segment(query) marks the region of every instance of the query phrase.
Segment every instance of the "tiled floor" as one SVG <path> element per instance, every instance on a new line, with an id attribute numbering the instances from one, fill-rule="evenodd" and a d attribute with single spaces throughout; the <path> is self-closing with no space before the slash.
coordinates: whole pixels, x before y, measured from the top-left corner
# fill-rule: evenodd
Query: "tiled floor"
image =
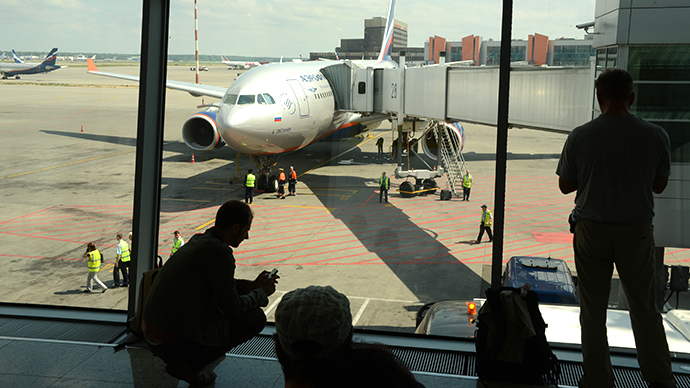
<path id="1" fill-rule="evenodd" d="M 28 340 L 0 340 L 0 387 L 28 387 L 35 388 L 48 387 L 93 388 L 166 387 L 188 387 L 189 385 L 170 376 L 164 370 L 164 363 L 145 349 L 130 348 L 117 352 L 111 347 L 83 344 L 49 342 Z M 221 360 L 214 370 L 217 376 L 215 387 L 251 388 L 257 387 L 284 388 L 282 372 L 279 364 L 276 360 L 229 356 Z M 418 373 L 416 378 L 428 388 L 473 388 L 482 386 L 476 378 Z M 511 387 L 516 385 L 493 385 L 489 387 Z"/>

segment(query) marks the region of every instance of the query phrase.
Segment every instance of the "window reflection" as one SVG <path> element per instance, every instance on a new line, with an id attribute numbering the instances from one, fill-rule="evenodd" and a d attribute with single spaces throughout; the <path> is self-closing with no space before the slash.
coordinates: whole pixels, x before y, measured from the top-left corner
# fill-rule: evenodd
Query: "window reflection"
<path id="1" fill-rule="evenodd" d="M 241 105 L 254 104 L 255 102 L 256 96 L 254 95 L 240 95 L 237 101 L 237 105 Z"/>

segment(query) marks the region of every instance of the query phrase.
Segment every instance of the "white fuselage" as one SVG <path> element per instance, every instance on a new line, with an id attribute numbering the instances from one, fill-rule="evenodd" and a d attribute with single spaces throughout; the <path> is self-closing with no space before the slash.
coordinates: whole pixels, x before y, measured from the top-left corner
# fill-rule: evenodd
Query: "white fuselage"
<path id="1" fill-rule="evenodd" d="M 324 67 L 334 63 L 315 61 L 315 62 L 267 64 L 250 70 L 237 79 L 228 89 L 219 108 L 216 119 L 218 131 L 225 142 L 232 148 L 241 153 L 253 155 L 278 154 L 299 149 L 330 134 L 343 125 L 359 118 L 356 114 L 336 111 L 334 95 L 329 83 L 320 71 Z"/>

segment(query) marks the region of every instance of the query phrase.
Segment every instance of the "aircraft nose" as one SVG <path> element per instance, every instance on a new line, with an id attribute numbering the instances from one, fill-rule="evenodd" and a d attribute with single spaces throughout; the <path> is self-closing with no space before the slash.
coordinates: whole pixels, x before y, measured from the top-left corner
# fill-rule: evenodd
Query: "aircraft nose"
<path id="1" fill-rule="evenodd" d="M 244 148 L 247 145 L 253 143 L 252 139 L 253 117 L 249 109 L 243 109 L 244 107 L 236 105 L 229 105 L 223 104 L 218 112 L 216 120 L 219 132 L 227 144 L 238 151 L 243 152 L 240 148 Z"/>

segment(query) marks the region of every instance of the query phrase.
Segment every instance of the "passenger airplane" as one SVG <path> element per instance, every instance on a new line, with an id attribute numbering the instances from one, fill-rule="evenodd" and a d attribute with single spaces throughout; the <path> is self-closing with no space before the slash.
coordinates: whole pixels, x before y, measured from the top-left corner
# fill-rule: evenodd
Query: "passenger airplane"
<path id="1" fill-rule="evenodd" d="M 22 62 L 13 50 L 13 55 L 15 59 L 15 63 L 0 63 L 0 74 L 2 74 L 2 79 L 7 79 L 13 76 L 17 79 L 20 79 L 20 74 L 35 74 L 48 72 L 62 68 L 67 66 L 60 66 L 55 64 L 57 56 L 58 48 L 53 48 L 42 63 L 32 63 Z"/>
<path id="2" fill-rule="evenodd" d="M 12 50 L 13 58 L 15 63 L 23 63 L 23 62 L 16 53 L 14 49 Z"/>
<path id="3" fill-rule="evenodd" d="M 268 62 L 260 63 L 262 62 L 248 61 L 229 61 L 225 55 L 221 55 L 222 63 L 228 66 L 232 69 L 247 69 L 259 66 L 266 63 Z"/>
<path id="4" fill-rule="evenodd" d="M 284 153 L 301 149 L 325 137 L 350 137 L 376 127 L 390 116 L 378 113 L 363 115 L 339 110 L 335 92 L 326 68 L 343 63 L 336 61 L 310 61 L 301 62 L 271 63 L 253 68 L 243 74 L 228 88 L 173 81 L 166 81 L 166 88 L 186 91 L 195 96 L 209 96 L 222 99 L 206 110 L 195 114 L 185 121 L 182 128 L 182 137 L 187 146 L 196 151 L 210 151 L 227 144 L 239 153 L 250 155 L 261 173 L 257 182 L 260 189 L 271 191 L 276 189 L 276 177 L 270 175 L 272 167 L 279 156 Z M 361 68 L 397 68 L 397 64 L 391 59 L 395 0 L 391 0 L 381 49 L 377 60 L 367 61 L 352 61 L 353 66 Z M 102 72 L 89 60 L 88 73 L 130 80 L 139 82 L 138 76 Z"/>

